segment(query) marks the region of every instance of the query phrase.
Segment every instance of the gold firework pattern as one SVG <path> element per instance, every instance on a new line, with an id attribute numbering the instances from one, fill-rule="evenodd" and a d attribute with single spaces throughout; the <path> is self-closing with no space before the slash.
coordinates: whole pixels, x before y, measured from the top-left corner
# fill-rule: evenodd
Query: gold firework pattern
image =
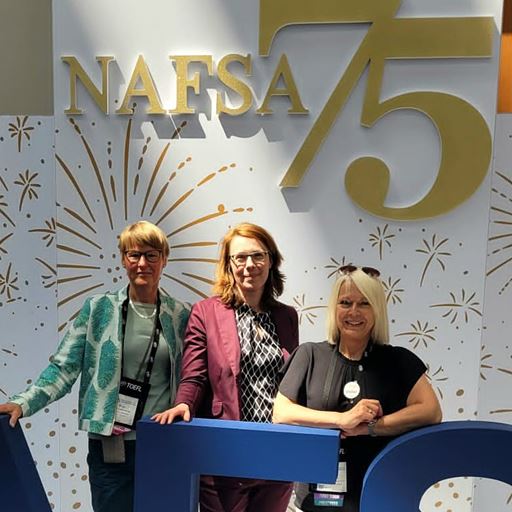
<path id="1" fill-rule="evenodd" d="M 38 173 L 29 174 L 31 172 L 27 169 L 24 174 L 19 172 L 19 179 L 14 181 L 15 184 L 22 187 L 18 209 L 21 212 L 23 205 L 25 199 L 28 198 L 30 200 L 39 198 L 38 197 L 37 189 L 42 186 L 34 180 L 38 177 Z"/>
<path id="2" fill-rule="evenodd" d="M 17 359 L 18 355 L 15 351 L 15 345 L 13 345 L 10 349 L 3 347 L 0 346 L 0 353 L 1 355 L 5 355 L 7 357 L 13 357 Z M 5 395 L 3 396 L 8 397 L 8 395 L 6 391 L 0 387 L 0 395 Z"/>
<path id="3" fill-rule="evenodd" d="M 415 251 L 426 255 L 427 259 L 422 272 L 420 280 L 420 287 L 423 285 L 425 277 L 429 268 L 434 261 L 438 263 L 444 273 L 446 267 L 443 259 L 451 255 L 451 253 L 443 250 L 443 246 L 448 242 L 448 238 L 440 239 L 442 240 L 436 239 L 437 235 L 435 233 L 432 237 L 431 241 L 424 239 L 422 241 L 424 245 Z"/>
<path id="4" fill-rule="evenodd" d="M 4 195 L 0 195 L 0 216 L 4 217 L 13 227 L 15 227 L 15 223 L 14 222 L 9 215 L 7 209 L 8 211 L 8 204 Z"/>
<path id="5" fill-rule="evenodd" d="M 29 229 L 29 232 L 34 233 L 40 233 L 42 240 L 46 243 L 46 247 L 53 245 L 56 239 L 57 223 L 55 218 L 51 218 L 44 221 L 45 227 Z"/>
<path id="6" fill-rule="evenodd" d="M 487 346 L 483 345 L 481 350 L 480 367 L 480 376 L 483 380 L 487 380 L 483 370 L 489 370 L 494 369 L 499 372 L 508 375 L 512 376 L 512 369 L 502 367 L 493 365 L 492 362 L 493 354 L 486 352 L 486 347 Z"/>
<path id="7" fill-rule="evenodd" d="M 497 408 L 499 409 L 490 410 L 489 413 L 492 414 L 507 414 L 512 413 L 512 408 Z"/>
<path id="8" fill-rule="evenodd" d="M 390 302 L 394 305 L 398 303 L 402 303 L 401 294 L 405 291 L 400 285 L 401 280 L 402 279 L 398 278 L 394 280 L 390 277 L 387 278 L 389 279 L 381 281 L 385 291 L 386 295 L 386 300 L 389 305 Z"/>
<path id="9" fill-rule="evenodd" d="M 385 249 L 392 247 L 392 241 L 396 236 L 394 233 L 390 232 L 388 223 L 382 227 L 378 226 L 377 227 L 375 232 L 369 235 L 369 241 L 372 247 L 377 247 L 379 254 L 379 259 L 382 261 Z"/>
<path id="10" fill-rule="evenodd" d="M 445 382 L 449 379 L 445 375 L 443 367 L 439 366 L 436 370 L 432 370 L 427 363 L 427 372 L 426 374 L 433 387 L 436 389 L 441 399 L 445 398 L 444 397 L 441 387 L 439 387 Z"/>
<path id="11" fill-rule="evenodd" d="M 106 153 L 100 160 L 77 120 L 68 118 L 85 156 L 85 164 L 75 167 L 60 154 L 56 154 L 57 163 L 69 192 L 58 203 L 57 221 L 46 221 L 46 227 L 31 231 L 47 235 L 46 243 L 57 238 L 57 269 L 39 257 L 38 261 L 43 269 L 44 287 L 59 286 L 59 309 L 65 308 L 64 321 L 59 327 L 60 332 L 77 314 L 85 296 L 109 289 L 125 279 L 118 252 L 116 237 L 126 224 L 144 218 L 151 221 L 163 229 L 171 247 L 170 264 L 162 275 L 161 287 L 165 294 L 169 284 L 176 285 L 199 298 L 208 297 L 212 283 L 213 268 L 216 263 L 217 241 L 221 237 L 224 225 L 211 239 L 194 238 L 194 229 L 206 223 L 215 225 L 215 220 L 231 214 L 251 213 L 253 208 L 237 206 L 230 208 L 218 202 L 198 216 L 196 211 L 205 207 L 203 203 L 192 206 L 191 199 L 209 183 L 238 168 L 234 162 L 206 172 L 195 184 L 189 185 L 185 169 L 194 159 L 190 156 L 173 165 L 168 161 L 172 142 L 179 136 L 186 123 L 176 129 L 171 139 L 158 148 L 154 164 L 146 164 L 151 148 L 151 138 L 146 138 L 135 162 L 131 164 L 131 155 L 138 150 L 131 137 L 133 116 L 126 123 L 122 150 L 116 153 L 114 144 L 108 140 Z M 180 187 L 176 185 L 181 178 Z"/>
<path id="12" fill-rule="evenodd" d="M 24 139 L 30 142 L 30 132 L 35 128 L 32 126 L 28 126 L 27 122 L 29 118 L 28 116 L 16 116 L 16 123 L 9 123 L 9 127 L 8 129 L 11 134 L 11 138 L 16 138 L 17 142 L 17 147 L 19 154 L 22 150 L 22 143 Z"/>
<path id="13" fill-rule="evenodd" d="M 396 334 L 396 336 L 401 336 L 408 337 L 408 341 L 413 347 L 415 350 L 418 346 L 422 345 L 426 348 L 428 347 L 429 343 L 436 340 L 434 335 L 435 331 L 435 328 L 430 327 L 427 321 L 423 325 L 419 319 L 415 323 L 410 323 L 411 329 L 410 331 L 406 331 Z"/>
<path id="14" fill-rule="evenodd" d="M 15 292 L 19 291 L 18 283 L 18 277 L 17 272 L 14 271 L 12 267 L 12 263 L 9 263 L 5 273 L 0 273 L 0 296 L 4 297 L 6 303 L 10 303 L 16 300 L 16 297 L 13 296 Z"/>
<path id="15" fill-rule="evenodd" d="M 444 303 L 434 304 L 429 307 L 434 308 L 443 308 L 447 310 L 442 315 L 443 318 L 450 318 L 450 323 L 453 324 L 456 322 L 460 314 L 464 319 L 465 323 L 469 323 L 469 316 L 472 314 L 482 317 L 481 311 L 477 308 L 481 303 L 475 300 L 476 292 L 470 294 L 463 289 L 458 300 L 454 292 L 449 292 L 451 301 Z"/>
<path id="16" fill-rule="evenodd" d="M 41 258 L 37 257 L 34 259 L 42 266 L 43 270 L 43 274 L 41 274 L 41 277 L 44 288 L 51 288 L 57 286 L 57 270 Z"/>
<path id="17" fill-rule="evenodd" d="M 512 179 L 501 172 L 496 171 L 496 180 L 497 185 L 492 187 L 490 235 L 488 240 L 489 244 L 489 261 L 492 262 L 487 271 L 487 276 L 496 275 L 503 279 L 501 287 L 497 293 L 501 295 L 508 288 L 512 281 L 512 277 L 509 264 L 512 262 L 512 257 L 511 253 L 512 247 L 512 207 L 510 206 L 512 201 Z"/>
<path id="18" fill-rule="evenodd" d="M 339 269 L 344 266 L 352 263 L 346 260 L 345 256 L 344 255 L 339 263 L 334 257 L 330 257 L 330 263 L 324 266 L 324 268 L 328 269 L 330 273 L 328 275 L 328 279 L 334 276 L 337 278 L 338 277 Z"/>
<path id="19" fill-rule="evenodd" d="M 487 378 L 484 372 L 488 370 L 493 368 L 493 366 L 489 364 L 491 362 L 492 354 L 487 352 L 486 351 L 486 346 L 482 345 L 481 349 L 480 366 L 480 375 L 481 379 L 486 380 L 487 380 Z"/>
<path id="20" fill-rule="evenodd" d="M 4 244 L 13 236 L 13 232 L 9 232 L 11 233 L 8 233 L 0 239 L 0 254 L 5 254 L 4 255 L 8 254 L 8 250 L 4 247 Z M 1 255 L 0 256 L 1 259 Z"/>
<path id="21" fill-rule="evenodd" d="M 304 319 L 308 321 L 312 325 L 314 325 L 317 318 L 317 313 L 316 315 L 315 310 L 324 309 L 327 307 L 324 305 L 306 305 L 305 293 L 301 295 L 298 295 L 293 298 L 293 301 L 295 305 L 295 309 L 297 310 L 299 318 L 299 324 L 301 325 Z"/>

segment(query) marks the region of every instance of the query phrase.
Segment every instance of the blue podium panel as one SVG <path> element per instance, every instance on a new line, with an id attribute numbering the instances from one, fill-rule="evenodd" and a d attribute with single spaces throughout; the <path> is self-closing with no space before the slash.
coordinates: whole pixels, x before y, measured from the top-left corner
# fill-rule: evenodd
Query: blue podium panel
<path id="1" fill-rule="evenodd" d="M 180 512 L 196 512 L 198 500 L 198 479 L 200 474 L 231 476 L 289 481 L 318 482 L 334 482 L 337 476 L 339 443 L 339 432 L 334 430 L 234 421 L 202 419 L 197 418 L 188 423 L 180 422 L 169 425 L 161 425 L 145 418 L 137 424 L 135 512 L 143 512 L 149 510 Z"/>
<path id="2" fill-rule="evenodd" d="M 418 511 L 421 498 L 426 490 L 434 483 L 444 479 L 462 476 L 484 477 L 512 484 L 512 426 L 500 423 L 471 421 L 457 421 L 420 429 L 402 436 L 388 445 L 373 462 L 366 473 L 361 500 L 361 512 L 409 512 Z"/>
<path id="3" fill-rule="evenodd" d="M 23 433 L 19 423 L 13 429 L 9 425 L 9 416 L 0 414 L 0 501 L 2 510 L 26 512 L 50 512 L 51 509 Z"/>

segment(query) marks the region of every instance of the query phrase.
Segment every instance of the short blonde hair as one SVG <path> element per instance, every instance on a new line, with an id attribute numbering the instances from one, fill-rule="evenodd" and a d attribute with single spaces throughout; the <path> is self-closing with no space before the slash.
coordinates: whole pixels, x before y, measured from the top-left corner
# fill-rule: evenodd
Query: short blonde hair
<path id="1" fill-rule="evenodd" d="M 327 309 L 327 334 L 328 342 L 337 345 L 340 341 L 340 335 L 337 323 L 337 310 L 338 298 L 341 288 L 345 283 L 349 283 L 357 288 L 368 301 L 373 311 L 375 322 L 372 330 L 371 337 L 374 342 L 380 344 L 385 344 L 389 343 L 389 328 L 387 310 L 387 302 L 384 288 L 381 281 L 378 277 L 372 277 L 359 268 L 352 272 L 340 274 L 333 287 Z"/>
<path id="2" fill-rule="evenodd" d="M 152 247 L 157 250 L 161 251 L 165 259 L 168 258 L 170 250 L 166 235 L 164 233 L 159 227 L 147 221 L 142 220 L 131 224 L 124 228 L 119 237 L 118 247 L 122 258 L 125 252 L 137 245 L 146 245 Z"/>
<path id="3" fill-rule="evenodd" d="M 221 242 L 220 253 L 216 269 L 216 276 L 213 291 L 214 295 L 218 296 L 224 304 L 236 307 L 243 303 L 243 299 L 238 290 L 231 267 L 230 252 L 230 246 L 231 242 L 235 236 L 240 236 L 254 239 L 261 243 L 269 253 L 270 259 L 270 267 L 269 276 L 265 285 L 262 297 L 262 306 L 267 307 L 275 303 L 277 297 L 283 293 L 285 276 L 279 269 L 283 259 L 281 254 L 273 238 L 268 231 L 258 225 L 250 223 L 242 223 L 235 226 L 226 233 Z"/>

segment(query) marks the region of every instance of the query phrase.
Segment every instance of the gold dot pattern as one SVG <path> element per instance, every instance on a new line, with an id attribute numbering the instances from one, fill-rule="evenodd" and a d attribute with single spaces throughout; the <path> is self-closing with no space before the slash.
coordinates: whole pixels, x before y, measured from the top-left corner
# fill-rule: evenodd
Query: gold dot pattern
<path id="1" fill-rule="evenodd" d="M 464 477 L 444 480 L 433 485 L 425 492 L 420 503 L 420 508 L 421 512 L 425 512 L 433 510 L 443 512 L 472 512 L 472 479 Z"/>

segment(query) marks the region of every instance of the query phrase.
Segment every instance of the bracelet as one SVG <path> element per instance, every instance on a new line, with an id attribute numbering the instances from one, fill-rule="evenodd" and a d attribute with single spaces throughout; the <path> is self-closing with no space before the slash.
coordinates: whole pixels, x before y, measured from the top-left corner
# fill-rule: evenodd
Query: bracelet
<path id="1" fill-rule="evenodd" d="M 368 429 L 368 434 L 372 437 L 377 437 L 377 433 L 375 431 L 375 427 L 377 423 L 377 420 L 374 419 L 367 423 Z"/>

